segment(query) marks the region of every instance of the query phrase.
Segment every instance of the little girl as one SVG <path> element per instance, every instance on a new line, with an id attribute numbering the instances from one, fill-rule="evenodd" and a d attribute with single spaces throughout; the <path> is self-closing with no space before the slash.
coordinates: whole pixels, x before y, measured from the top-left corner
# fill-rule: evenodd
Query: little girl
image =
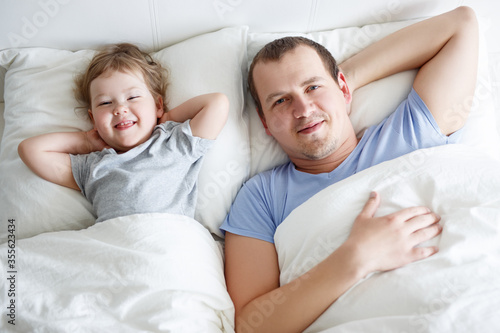
<path id="1" fill-rule="evenodd" d="M 76 96 L 85 106 L 94 125 L 93 129 L 87 132 L 49 133 L 26 139 L 18 147 L 20 157 L 33 172 L 51 182 L 81 191 L 92 204 L 97 215 L 97 223 L 116 217 L 140 213 L 161 212 L 174 213 L 194 217 L 196 197 L 196 183 L 203 157 L 222 129 L 227 119 L 229 104 L 226 96 L 218 93 L 197 96 L 168 111 L 165 104 L 166 77 L 164 69 L 147 54 L 130 44 L 117 44 L 104 49 L 93 58 L 84 74 L 77 79 Z"/>

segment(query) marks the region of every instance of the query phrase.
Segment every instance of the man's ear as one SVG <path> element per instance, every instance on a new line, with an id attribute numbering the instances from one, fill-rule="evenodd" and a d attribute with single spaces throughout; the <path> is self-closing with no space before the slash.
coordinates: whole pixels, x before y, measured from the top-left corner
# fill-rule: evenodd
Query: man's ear
<path id="1" fill-rule="evenodd" d="M 272 135 L 269 130 L 265 119 L 263 115 L 262 116 L 260 112 L 259 111 L 257 106 L 256 110 L 263 125 L 265 129 L 267 135 L 272 136 Z"/>
<path id="2" fill-rule="evenodd" d="M 349 88 L 347 84 L 347 81 L 343 73 L 341 72 L 339 72 L 338 77 L 338 84 L 340 88 L 340 89 L 343 93 L 345 101 L 346 101 L 346 105 L 349 105 L 352 101 L 352 95 Z M 348 107 L 348 113 L 350 113 L 350 107 Z"/>

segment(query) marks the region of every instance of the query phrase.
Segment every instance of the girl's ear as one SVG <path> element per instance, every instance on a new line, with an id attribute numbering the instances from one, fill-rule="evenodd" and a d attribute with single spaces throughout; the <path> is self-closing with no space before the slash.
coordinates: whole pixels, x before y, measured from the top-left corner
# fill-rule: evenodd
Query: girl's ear
<path id="1" fill-rule="evenodd" d="M 162 117 L 164 113 L 163 102 L 163 98 L 160 96 L 157 101 L 156 105 L 157 109 L 157 118 L 161 118 Z"/>
<path id="2" fill-rule="evenodd" d="M 92 110 L 90 109 L 88 109 L 88 113 L 89 117 L 94 125 L 95 125 L 95 122 L 93 117 Z"/>

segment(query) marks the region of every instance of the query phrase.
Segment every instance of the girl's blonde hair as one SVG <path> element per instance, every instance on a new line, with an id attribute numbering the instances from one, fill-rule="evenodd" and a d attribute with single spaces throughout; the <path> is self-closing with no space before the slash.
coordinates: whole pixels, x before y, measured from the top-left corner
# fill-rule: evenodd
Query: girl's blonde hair
<path id="1" fill-rule="evenodd" d="M 154 61 L 150 55 L 140 50 L 137 46 L 127 43 L 120 43 L 107 46 L 93 57 L 85 72 L 78 76 L 75 80 L 76 85 L 75 94 L 77 99 L 85 109 L 91 109 L 90 83 L 105 72 L 109 70 L 124 72 L 137 72 L 142 73 L 144 80 L 156 102 L 158 103 L 160 98 L 163 102 L 163 110 L 167 111 L 167 103 L 165 95 L 168 84 L 168 74 L 166 69 L 160 64 Z"/>

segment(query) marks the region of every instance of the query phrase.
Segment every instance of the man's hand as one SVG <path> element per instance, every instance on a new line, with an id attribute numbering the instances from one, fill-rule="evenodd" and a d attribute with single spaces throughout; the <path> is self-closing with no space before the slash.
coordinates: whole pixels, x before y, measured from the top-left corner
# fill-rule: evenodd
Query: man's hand
<path id="1" fill-rule="evenodd" d="M 379 195 L 374 191 L 370 198 L 354 222 L 352 230 L 348 239 L 344 244 L 354 251 L 366 274 L 376 271 L 385 271 L 394 269 L 415 261 L 429 257 L 438 251 L 438 247 L 419 247 L 418 245 L 433 238 L 441 233 L 442 227 L 438 224 L 440 217 L 425 207 L 412 207 L 381 217 L 373 217 L 380 203 Z"/>

